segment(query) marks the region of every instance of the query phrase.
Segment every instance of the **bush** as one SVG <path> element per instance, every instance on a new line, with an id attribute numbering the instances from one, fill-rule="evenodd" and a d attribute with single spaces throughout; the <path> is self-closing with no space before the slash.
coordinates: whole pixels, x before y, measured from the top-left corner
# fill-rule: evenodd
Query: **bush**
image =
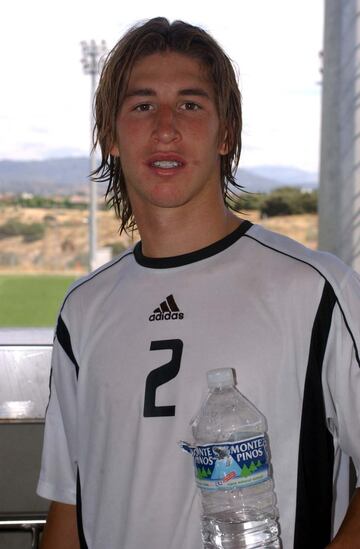
<path id="1" fill-rule="evenodd" d="M 291 215 L 294 211 L 289 203 L 286 198 L 279 195 L 280 196 L 271 196 L 265 200 L 262 206 L 260 211 L 262 216 L 272 217 L 275 216 Z"/>
<path id="2" fill-rule="evenodd" d="M 4 238 L 22 235 L 23 225 L 24 224 L 14 218 L 12 218 L 7 221 L 7 222 L 0 226 L 0 239 L 4 239 Z"/>
<path id="3" fill-rule="evenodd" d="M 257 193 L 244 190 L 240 194 L 234 195 L 227 199 L 226 202 L 229 208 L 233 208 L 240 212 L 244 210 L 260 210 L 263 202 L 267 195 L 263 193 Z"/>
<path id="4" fill-rule="evenodd" d="M 43 221 L 45 223 L 51 225 L 53 225 L 57 223 L 57 217 L 53 215 L 49 214 L 48 214 L 44 216 Z"/>
<path id="5" fill-rule="evenodd" d="M 259 193 L 245 192 L 241 197 L 243 209 L 248 210 L 260 210 L 266 197 L 267 196 L 263 193 Z"/>
<path id="6" fill-rule="evenodd" d="M 31 242 L 42 239 L 44 235 L 45 231 L 45 226 L 41 223 L 37 223 L 25 224 L 14 218 L 13 219 L 9 219 L 6 223 L 0 226 L 0 239 L 2 239 L 17 236 L 23 236 L 23 240 L 26 242 Z"/>
<path id="7" fill-rule="evenodd" d="M 33 223 L 31 224 L 24 224 L 23 227 L 23 233 L 22 231 L 24 243 L 25 242 L 33 242 L 39 240 L 41 240 L 44 236 L 45 231 L 45 227 L 44 224 L 40 223 Z"/>
<path id="8" fill-rule="evenodd" d="M 316 190 L 309 193 L 303 193 L 302 201 L 303 209 L 304 213 L 316 213 L 318 208 L 318 190 L 317 192 Z"/>
<path id="9" fill-rule="evenodd" d="M 283 187 L 273 190 L 263 201 L 260 208 L 261 215 L 271 217 L 271 216 L 290 215 L 308 213 L 315 213 L 317 210 L 317 191 L 307 192 L 302 192 L 299 188 L 289 187 Z"/>

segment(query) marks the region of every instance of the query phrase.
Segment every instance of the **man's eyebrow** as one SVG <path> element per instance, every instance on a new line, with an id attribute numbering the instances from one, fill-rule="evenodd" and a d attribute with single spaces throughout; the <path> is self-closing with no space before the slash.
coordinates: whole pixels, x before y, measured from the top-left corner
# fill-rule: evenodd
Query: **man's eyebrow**
<path id="1" fill-rule="evenodd" d="M 148 97 L 157 95 L 156 91 L 150 88 L 137 88 L 135 89 L 131 89 L 126 93 L 125 98 L 138 97 Z M 183 96 L 198 96 L 210 99 L 209 93 L 202 88 L 186 88 L 179 90 L 178 95 Z"/>
<path id="2" fill-rule="evenodd" d="M 153 90 L 149 88 L 140 88 L 138 89 L 131 89 L 125 94 L 125 98 L 128 98 L 138 96 L 155 96 L 156 94 L 155 90 Z"/>
<path id="3" fill-rule="evenodd" d="M 210 99 L 210 97 L 207 91 L 206 91 L 202 88 L 185 88 L 187 89 L 183 89 L 179 90 L 179 95 L 184 96 L 197 96 L 204 97 Z"/>

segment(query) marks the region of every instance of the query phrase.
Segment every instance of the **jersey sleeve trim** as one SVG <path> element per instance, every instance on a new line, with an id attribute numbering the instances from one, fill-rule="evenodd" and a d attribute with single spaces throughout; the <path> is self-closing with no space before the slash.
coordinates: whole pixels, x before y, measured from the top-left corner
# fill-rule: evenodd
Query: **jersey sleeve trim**
<path id="1" fill-rule="evenodd" d="M 322 294 L 314 322 L 311 337 L 307 370 L 305 380 L 299 446 L 296 510 L 294 542 L 294 549 L 308 547 L 310 542 L 317 547 L 324 547 L 330 542 L 333 490 L 334 445 L 332 436 L 327 427 L 325 412 L 324 395 L 322 385 L 322 371 L 336 297 L 330 283 L 326 282 Z"/>
<path id="2" fill-rule="evenodd" d="M 79 366 L 74 355 L 71 343 L 71 340 L 69 332 L 60 314 L 58 318 L 56 333 L 57 338 L 59 343 L 73 364 L 75 368 L 76 372 L 76 377 L 78 377 L 79 370 Z"/>
<path id="3" fill-rule="evenodd" d="M 77 478 L 76 501 L 76 509 L 77 519 L 78 533 L 80 545 L 80 549 L 88 549 L 88 547 L 85 536 L 84 532 L 82 514 L 82 504 L 81 487 L 79 469 L 78 467 L 77 472 Z"/>

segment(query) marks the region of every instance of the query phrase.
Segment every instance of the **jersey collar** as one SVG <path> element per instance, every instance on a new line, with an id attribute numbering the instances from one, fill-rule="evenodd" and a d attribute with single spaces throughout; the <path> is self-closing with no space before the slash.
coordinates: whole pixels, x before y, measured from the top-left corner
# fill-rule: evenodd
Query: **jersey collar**
<path id="1" fill-rule="evenodd" d="M 136 244 L 134 248 L 134 255 L 138 264 L 148 268 L 158 269 L 173 268 L 189 264 L 208 258 L 221 252 L 230 246 L 246 233 L 252 225 L 251 221 L 245 220 L 232 232 L 223 238 L 203 248 L 189 253 L 176 256 L 159 258 L 153 258 L 143 255 L 142 250 L 141 241 Z"/>

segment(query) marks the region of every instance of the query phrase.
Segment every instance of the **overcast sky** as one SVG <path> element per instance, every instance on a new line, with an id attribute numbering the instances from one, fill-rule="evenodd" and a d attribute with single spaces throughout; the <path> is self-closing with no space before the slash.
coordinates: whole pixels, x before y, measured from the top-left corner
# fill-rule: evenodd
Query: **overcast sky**
<path id="1" fill-rule="evenodd" d="M 10 0 L 2 2 L 0 25 L 1 67 L 0 106 L 0 159 L 41 159 L 54 157 L 86 155 L 89 148 L 90 77 L 82 74 L 80 40 L 106 40 L 108 47 L 112 47 L 127 28 L 137 21 L 161 15 L 172 19 L 182 19 L 205 28 L 218 40 L 238 66 L 243 100 L 244 126 L 241 166 L 275 165 L 292 166 L 313 172 L 318 172 L 319 152 L 321 97 L 319 53 L 322 49 L 323 31 L 323 0 L 224 0 L 220 1 L 184 0 L 175 3 L 170 0 L 135 1 L 91 0 Z"/>

